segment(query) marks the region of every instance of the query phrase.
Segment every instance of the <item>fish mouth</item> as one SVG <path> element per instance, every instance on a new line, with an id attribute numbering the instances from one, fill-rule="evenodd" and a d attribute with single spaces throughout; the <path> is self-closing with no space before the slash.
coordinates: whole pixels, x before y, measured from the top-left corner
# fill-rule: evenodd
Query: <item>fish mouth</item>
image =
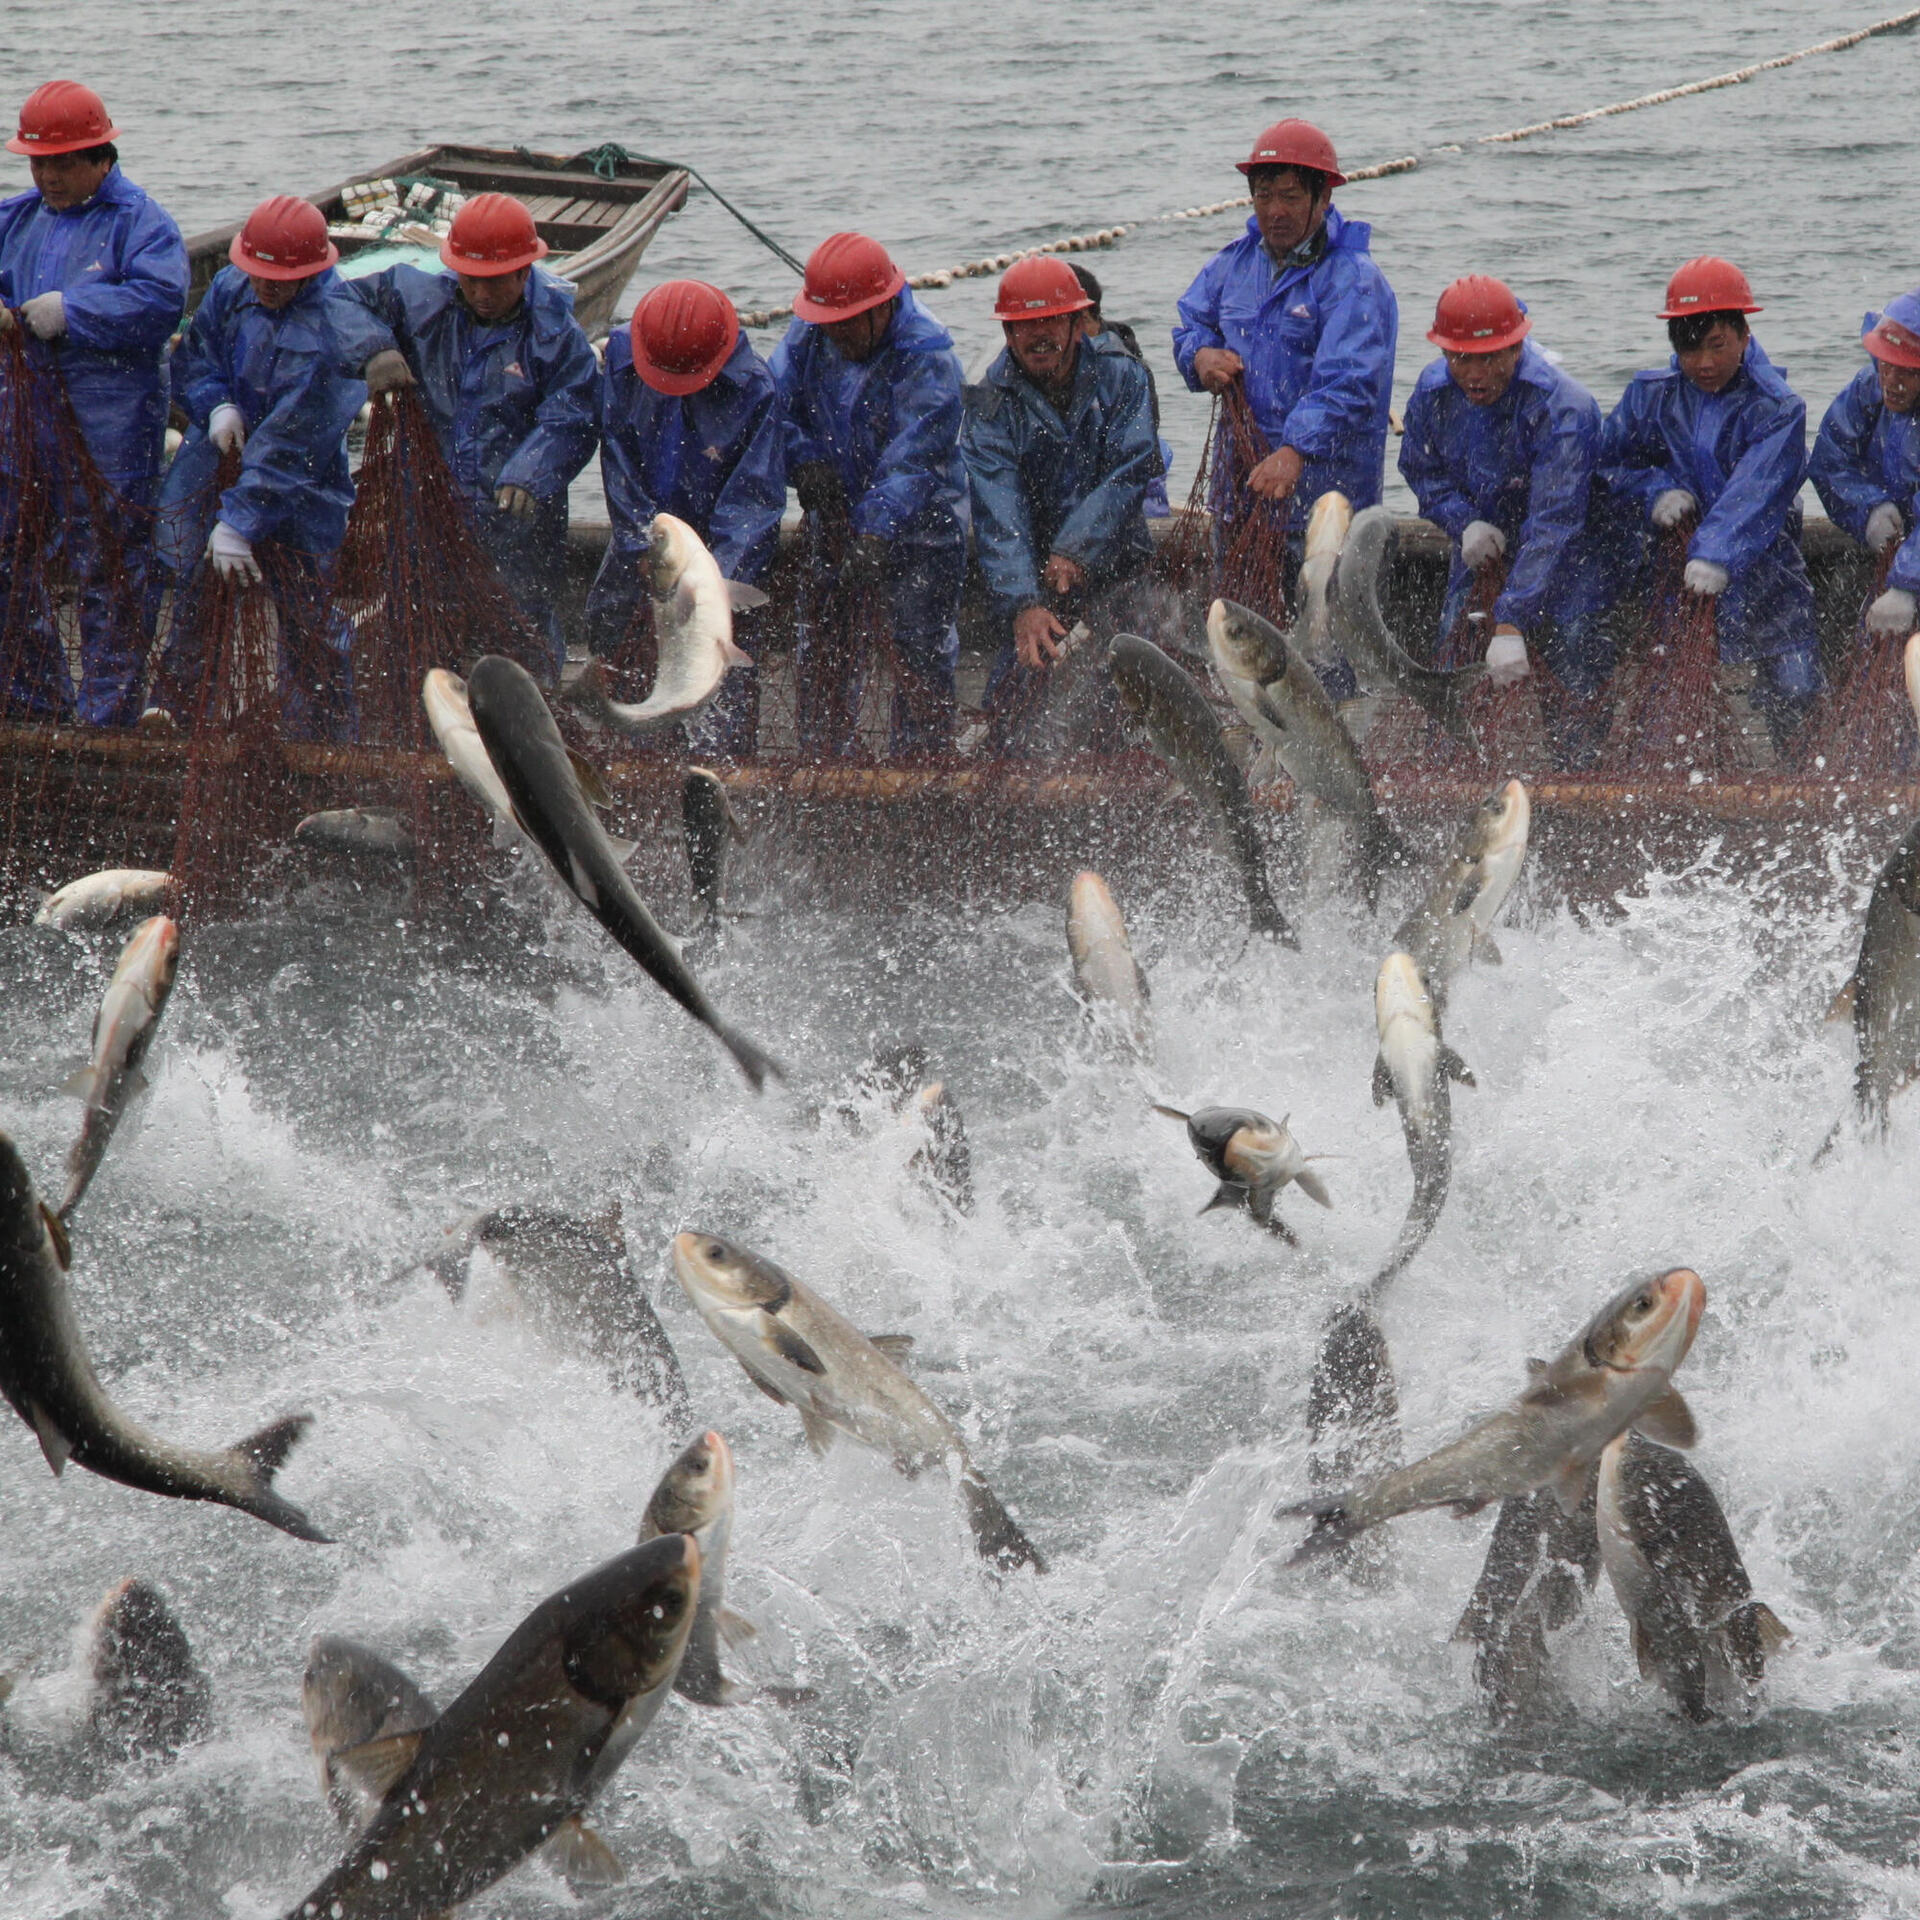
<path id="1" fill-rule="evenodd" d="M 1639 1330 L 1623 1357 L 1609 1361 L 1600 1357 L 1594 1346 L 1595 1335 L 1590 1333 L 1584 1345 L 1586 1358 L 1592 1366 L 1627 1375 L 1655 1368 L 1671 1375 L 1686 1357 L 1695 1338 L 1706 1304 L 1706 1289 L 1700 1275 L 1690 1268 L 1675 1268 L 1663 1274 L 1651 1283 L 1659 1296 L 1661 1310 Z"/>

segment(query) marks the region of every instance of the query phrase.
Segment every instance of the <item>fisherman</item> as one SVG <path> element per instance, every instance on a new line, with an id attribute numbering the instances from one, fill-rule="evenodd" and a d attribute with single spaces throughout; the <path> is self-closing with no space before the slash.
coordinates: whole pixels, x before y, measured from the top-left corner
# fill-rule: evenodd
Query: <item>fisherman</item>
<path id="1" fill-rule="evenodd" d="M 1396 298 L 1368 251 L 1370 227 L 1344 218 L 1330 198 L 1344 180 L 1329 136 L 1303 120 L 1286 118 L 1263 132 L 1238 170 L 1247 177 L 1253 208 L 1245 234 L 1208 261 L 1181 299 L 1173 341 L 1176 363 L 1190 388 L 1224 395 L 1238 379 L 1269 451 L 1243 477 L 1248 493 L 1287 508 L 1287 571 L 1298 568 L 1312 505 L 1329 489 L 1343 493 L 1357 512 L 1381 499 L 1397 330 Z M 1216 510 L 1230 517 L 1237 503 L 1221 500 Z"/>
<path id="2" fill-rule="evenodd" d="M 203 672 L 199 623 L 207 569 L 235 585 L 264 582 L 277 614 L 288 730 L 297 736 L 349 737 L 351 730 L 351 633 L 328 615 L 329 585 L 353 500 L 346 434 L 366 397 L 361 371 L 388 336 L 335 270 L 339 255 L 319 208 L 301 198 L 275 195 L 255 208 L 229 247 L 229 264 L 216 275 L 173 358 L 173 388 L 191 423 L 161 487 L 159 548 L 176 573 L 171 636 L 157 678 L 154 698 L 181 719 L 197 710 Z M 238 458 L 238 475 L 223 492 L 216 474 L 227 454 Z"/>
<path id="3" fill-rule="evenodd" d="M 1016 263 L 1001 280 L 996 310 L 1007 344 L 968 399 L 961 441 L 970 482 L 976 552 L 1005 637 L 990 676 L 986 698 L 1001 751 L 1031 751 L 1046 690 L 1074 621 L 1084 621 L 1098 641 L 1131 626 L 1128 592 L 1152 554 L 1143 508 L 1148 486 L 1160 469 L 1146 368 L 1112 332 L 1086 334 L 1081 322 L 1092 303 L 1070 268 L 1056 257 L 1040 256 Z M 1117 727 L 1117 712 L 1108 694 L 1108 718 Z"/>
<path id="4" fill-rule="evenodd" d="M 35 619 L 0 685 L 0 711 L 107 726 L 129 726 L 138 718 L 154 605 L 148 586 L 154 504 L 166 422 L 162 352 L 185 311 L 189 263 L 174 220 L 119 170 L 115 127 L 97 93 L 75 82 L 56 79 L 39 87 L 24 102 L 8 151 L 29 156 L 34 188 L 0 204 L 0 330 L 24 328 L 32 360 L 58 376 L 94 468 L 112 497 L 107 503 L 53 457 L 53 498 L 47 502 L 59 558 L 79 589 L 81 675 L 77 698 L 50 612 Z M 0 484 L 0 518 L 10 526 L 23 507 Z M 0 600 L 15 589 L 0 558 Z M 52 422 L 38 422 L 43 448 L 52 438 Z"/>
<path id="5" fill-rule="evenodd" d="M 1740 268 L 1723 259 L 1705 255 L 1684 263 L 1670 279 L 1662 311 L 1674 353 L 1670 367 L 1636 374 L 1602 427 L 1597 474 L 1617 494 L 1634 502 L 1656 533 L 1670 532 L 1699 516 L 1686 548 L 1685 591 L 1713 600 L 1720 659 L 1758 662 L 1754 697 L 1781 752 L 1821 689 L 1812 593 L 1799 543 L 1802 515 L 1797 496 L 1807 475 L 1805 408 L 1751 334 L 1746 316 L 1760 309 Z"/>
<path id="6" fill-rule="evenodd" d="M 1582 768 L 1596 757 L 1606 728 L 1602 694 L 1613 668 L 1615 644 L 1606 619 L 1620 586 L 1611 564 L 1611 496 L 1592 482 L 1602 416 L 1594 398 L 1528 339 L 1532 324 L 1521 301 L 1498 279 L 1470 274 L 1442 292 L 1428 338 L 1443 356 L 1423 369 L 1409 398 L 1399 466 L 1423 513 L 1449 536 L 1452 560 L 1438 635 L 1441 646 L 1465 623 L 1477 580 L 1499 579 L 1483 655 L 1494 684 L 1513 684 L 1528 674 L 1528 642 L 1545 658 L 1552 676 L 1543 702 L 1559 767 Z"/>
<path id="7" fill-rule="evenodd" d="M 1877 557 L 1890 555 L 1881 590 L 1865 612 L 1868 631 L 1904 637 L 1916 628 L 1920 598 L 1920 360 L 1920 288 L 1894 298 L 1882 313 L 1868 313 L 1863 320 L 1862 341 L 1871 359 L 1833 401 L 1823 418 L 1810 459 L 1810 477 L 1831 518 Z"/>
<path id="8" fill-rule="evenodd" d="M 638 305 L 628 330 L 609 336 L 601 395 L 601 469 L 611 525 L 609 545 L 586 604 L 590 645 L 598 654 L 617 655 L 640 599 L 649 525 L 658 511 L 684 520 L 709 547 L 725 579 L 757 588 L 774 558 L 786 494 L 782 407 L 770 371 L 742 334 L 735 308 L 725 293 L 703 282 L 683 279 L 652 288 Z M 757 734 L 759 689 L 756 671 L 729 673 L 712 701 L 688 727 L 688 745 L 696 754 L 741 760 L 752 755 Z M 732 637 L 750 653 L 755 646 L 749 622 L 736 614 Z"/>
<path id="9" fill-rule="evenodd" d="M 1161 459 L 1162 471 L 1149 486 L 1144 510 L 1148 519 L 1170 518 L 1171 510 L 1167 492 L 1167 476 L 1171 470 L 1173 447 L 1161 430 L 1161 412 L 1155 377 L 1142 348 L 1136 331 L 1129 323 L 1103 320 L 1103 285 L 1091 269 L 1074 261 L 1070 268 L 1091 304 L 1081 318 L 1081 330 L 1090 337 L 1106 333 L 1113 335 L 1126 352 L 1146 369 L 1153 429 Z"/>
<path id="10" fill-rule="evenodd" d="M 549 651 L 541 670 L 556 677 L 565 654 L 556 605 L 565 563 L 568 486 L 594 453 L 600 371 L 586 336 L 573 314 L 573 288 L 535 264 L 550 251 L 526 205 L 504 193 L 482 193 L 461 206 L 440 249 L 445 275 L 402 264 L 351 283 L 393 334 L 394 353 L 378 355 L 366 370 L 373 394 L 418 383 L 454 477 L 471 507 L 479 536 L 506 585 Z"/>
<path id="11" fill-rule="evenodd" d="M 883 595 L 895 682 L 891 735 L 892 754 L 943 752 L 952 745 L 958 636 L 955 620 L 966 567 L 967 479 L 960 451 L 962 373 L 950 334 L 916 299 L 884 247 L 864 234 L 841 232 L 822 242 L 810 256 L 793 323 L 769 362 L 787 411 L 788 474 L 806 517 L 806 559 L 795 659 L 801 752 L 836 757 L 853 752 L 864 670 L 859 624 L 869 598 Z"/>

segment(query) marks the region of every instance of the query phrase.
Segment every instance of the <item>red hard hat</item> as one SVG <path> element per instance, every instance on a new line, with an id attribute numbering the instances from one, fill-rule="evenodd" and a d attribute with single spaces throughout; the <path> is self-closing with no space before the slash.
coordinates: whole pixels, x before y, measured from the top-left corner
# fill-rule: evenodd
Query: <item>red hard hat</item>
<path id="1" fill-rule="evenodd" d="M 1056 257 L 1040 256 L 1016 262 L 1001 279 L 994 314 L 1002 322 L 1041 319 L 1090 309 L 1093 303 L 1070 266 Z"/>
<path id="2" fill-rule="evenodd" d="M 1920 368 L 1920 293 L 1909 292 L 1892 299 L 1883 312 L 1866 314 L 1863 324 L 1863 345 L 1872 357 L 1905 368 Z"/>
<path id="3" fill-rule="evenodd" d="M 325 217 L 311 201 L 279 194 L 259 204 L 229 245 L 230 263 L 252 276 L 277 281 L 298 280 L 320 274 L 339 260 L 339 250 L 329 238 Z"/>
<path id="4" fill-rule="evenodd" d="M 1237 164 L 1237 170 L 1249 176 L 1256 168 L 1283 165 L 1305 167 L 1329 175 L 1331 186 L 1343 185 L 1345 177 L 1339 170 L 1333 142 L 1320 129 L 1301 119 L 1289 118 L 1270 126 L 1257 139 L 1248 160 Z"/>
<path id="5" fill-rule="evenodd" d="M 112 141 L 120 130 L 111 123 L 101 97 L 79 82 L 57 80 L 45 83 L 31 93 L 21 107 L 17 134 L 6 142 L 7 150 L 18 154 L 52 156 L 88 149 Z"/>
<path id="6" fill-rule="evenodd" d="M 1747 278 L 1735 264 L 1715 256 L 1702 256 L 1685 262 L 1673 275 L 1667 286 L 1666 303 L 1657 317 L 1667 320 L 1714 312 L 1752 313 L 1763 310 L 1753 299 Z"/>
<path id="7" fill-rule="evenodd" d="M 479 277 L 501 276 L 527 267 L 550 252 L 547 242 L 539 235 L 531 212 L 521 201 L 505 193 L 491 192 L 475 196 L 458 210 L 439 252 L 443 263 L 456 273 Z"/>
<path id="8" fill-rule="evenodd" d="M 650 388 L 669 396 L 684 396 L 706 388 L 726 364 L 739 340 L 740 328 L 735 306 L 723 291 L 699 280 L 678 280 L 656 286 L 643 297 L 631 319 L 630 333 L 635 371 Z"/>
<path id="9" fill-rule="evenodd" d="M 1469 275 L 1456 280 L 1439 296 L 1433 327 L 1425 337 L 1444 351 L 1460 353 L 1491 353 L 1515 345 L 1529 333 L 1531 324 L 1517 298 L 1502 281 L 1486 275 Z"/>
<path id="10" fill-rule="evenodd" d="M 878 242 L 860 233 L 837 233 L 824 240 L 808 258 L 803 291 L 793 300 L 793 311 L 801 319 L 818 325 L 848 319 L 882 304 L 905 287 L 905 276 Z"/>

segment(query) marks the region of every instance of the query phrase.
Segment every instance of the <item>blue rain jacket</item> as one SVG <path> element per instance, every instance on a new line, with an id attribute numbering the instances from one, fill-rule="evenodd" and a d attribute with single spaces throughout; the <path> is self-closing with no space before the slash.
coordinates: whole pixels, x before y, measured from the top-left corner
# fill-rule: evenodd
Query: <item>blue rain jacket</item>
<path id="1" fill-rule="evenodd" d="M 584 332 L 573 317 L 573 289 L 535 265 L 520 307 L 508 321 L 488 327 L 477 320 L 460 299 L 455 277 L 402 264 L 348 283 L 387 328 L 417 377 L 450 466 L 464 493 L 479 507 L 482 532 L 490 530 L 496 489 L 510 484 L 524 489 L 564 519 L 565 488 L 591 458 L 596 442 L 600 370 Z"/>
<path id="2" fill-rule="evenodd" d="M 1488 521 L 1506 535 L 1508 572 L 1492 616 L 1527 633 L 1544 617 L 1560 625 L 1575 623 L 1610 604 L 1621 585 L 1610 562 L 1610 495 L 1591 483 L 1602 421 L 1597 403 L 1584 387 L 1553 365 L 1529 338 L 1506 393 L 1491 406 L 1476 406 L 1451 380 L 1443 357 L 1422 370 L 1408 401 L 1398 464 L 1425 517 L 1443 528 L 1452 543 L 1451 566 L 1440 632 L 1451 633 L 1469 596 L 1474 578 L 1460 556 L 1459 540 L 1469 522 Z"/>
<path id="3" fill-rule="evenodd" d="M 1073 382 L 1064 417 L 1004 350 L 968 395 L 961 445 L 970 480 L 975 549 L 990 591 L 1014 610 L 1041 602 L 1040 570 L 1053 552 L 1081 563 L 1093 588 L 1135 571 L 1152 551 L 1143 511 L 1148 488 L 1161 469 L 1145 367 L 1105 332 L 1078 342 Z"/>
<path id="4" fill-rule="evenodd" d="M 858 364 L 842 357 L 820 327 L 796 319 L 769 361 L 787 412 L 786 447 L 788 470 L 810 461 L 826 461 L 836 468 L 847 494 L 853 534 L 879 536 L 901 545 L 940 547 L 964 545 L 968 516 L 968 484 L 959 445 L 962 416 L 962 370 L 949 332 L 903 288 L 889 331 L 871 358 Z"/>
<path id="5" fill-rule="evenodd" d="M 0 203 L 0 302 L 12 308 L 41 293 L 59 291 L 64 297 L 67 331 L 52 343 L 29 339 L 29 351 L 46 356 L 59 369 L 95 464 L 116 490 L 137 506 L 151 502 L 165 432 L 165 395 L 161 354 L 183 315 L 189 279 L 185 248 L 174 219 L 115 166 L 89 201 L 62 214 L 51 211 L 35 189 Z"/>
<path id="6" fill-rule="evenodd" d="M 1685 489 L 1701 503 L 1701 517 L 1686 556 L 1719 564 L 1732 576 L 1729 590 L 1720 597 L 1717 628 L 1722 658 L 1743 661 L 1815 646 L 1811 591 L 1799 545 L 1802 515 L 1797 496 L 1807 474 L 1805 407 L 1751 336 L 1741 367 L 1720 394 L 1707 395 L 1681 374 L 1676 356 L 1667 368 L 1636 374 L 1602 427 L 1597 474 L 1647 522 L 1656 498 L 1670 488 Z"/>
<path id="7" fill-rule="evenodd" d="M 1864 540 L 1866 521 L 1876 506 L 1888 500 L 1900 508 L 1910 531 L 1893 556 L 1886 583 L 1909 592 L 1920 592 L 1920 410 L 1904 415 L 1892 412 L 1883 402 L 1875 367 L 1863 367 L 1826 410 L 1810 458 L 1810 477 L 1831 518 L 1856 540 Z"/>
<path id="8" fill-rule="evenodd" d="M 718 376 L 700 392 L 676 398 L 649 388 L 633 369 L 630 332 L 621 327 L 608 338 L 601 396 L 601 468 L 611 525 L 611 539 L 602 578 L 619 563 L 631 574 L 645 548 L 648 523 L 659 510 L 684 520 L 701 535 L 727 578 L 757 585 L 773 556 L 787 497 L 783 414 L 771 372 L 742 335 Z"/>
<path id="9" fill-rule="evenodd" d="M 313 556 L 330 555 L 343 539 L 353 494 L 345 445 L 347 429 L 367 396 L 360 374 L 368 358 L 388 343 L 387 333 L 332 268 L 303 282 L 291 304 L 274 313 L 262 306 L 246 274 L 229 265 L 215 277 L 174 358 L 174 391 L 192 423 L 162 488 L 163 540 L 176 567 L 197 560 L 212 518 L 208 493 L 219 455 L 206 434 L 213 409 L 226 403 L 239 407 L 246 429 L 239 481 L 218 498 L 218 518 L 250 541 L 269 538 Z"/>
<path id="10" fill-rule="evenodd" d="M 1290 500 L 1290 521 L 1302 528 L 1316 498 L 1333 488 L 1346 494 L 1356 510 L 1378 503 L 1381 495 L 1397 332 L 1396 297 L 1369 253 L 1370 227 L 1329 208 L 1325 222 L 1326 248 L 1312 263 L 1276 269 L 1251 216 L 1244 236 L 1209 259 L 1179 302 L 1181 321 L 1172 334 L 1176 364 L 1191 389 L 1201 388 L 1192 368 L 1201 348 L 1227 348 L 1241 356 L 1248 399 L 1271 448 L 1290 445 L 1305 458 L 1304 472 Z"/>

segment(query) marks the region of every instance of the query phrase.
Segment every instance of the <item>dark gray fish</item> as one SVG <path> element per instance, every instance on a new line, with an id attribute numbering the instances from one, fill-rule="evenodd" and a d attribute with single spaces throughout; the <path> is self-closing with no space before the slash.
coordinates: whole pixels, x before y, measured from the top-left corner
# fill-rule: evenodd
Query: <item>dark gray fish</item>
<path id="1" fill-rule="evenodd" d="M 673 942 L 645 907 L 583 791 L 567 749 L 537 684 L 522 666 L 502 656 L 486 656 L 475 665 L 467 685 L 473 721 L 511 800 L 518 823 L 540 848 L 555 872 L 615 940 L 669 996 L 717 1036 L 757 1091 L 769 1074 L 780 1077 L 779 1063 L 719 1017 Z"/>
<path id="2" fill-rule="evenodd" d="M 1682 1454 L 1630 1430 L 1607 1447 L 1599 1462 L 1597 1504 L 1599 1552 L 1630 1625 L 1633 1649 L 1643 1677 L 1661 1686 L 1691 1721 L 1746 1711 L 1764 1678 L 1766 1660 L 1791 1638 L 1770 1608 L 1753 1598 L 1750 1580 L 1722 1510 L 1706 1480 Z"/>
<path id="3" fill-rule="evenodd" d="M 1201 1213 L 1220 1208 L 1245 1209 L 1261 1225 L 1290 1244 L 1297 1244 L 1296 1236 L 1274 1210 L 1277 1196 L 1291 1182 L 1324 1208 L 1333 1206 L 1329 1193 L 1290 1132 L 1287 1119 L 1277 1123 L 1253 1109 L 1207 1107 L 1188 1113 L 1155 1103 L 1154 1112 L 1185 1124 L 1194 1153 L 1220 1183 Z"/>
<path id="4" fill-rule="evenodd" d="M 148 1582 L 130 1578 L 118 1582 L 103 1599 L 90 1624 L 88 1659 L 92 1683 L 87 1726 L 88 1741 L 115 1757 L 170 1757 L 211 1726 L 211 1689 L 184 1632 L 163 1595 Z"/>
<path id="5" fill-rule="evenodd" d="M 1368 1305 L 1354 1302 L 1336 1311 L 1328 1323 L 1310 1382 L 1307 1415 L 1310 1450 L 1310 1474 L 1315 1487 L 1343 1487 L 1389 1469 L 1399 1456 L 1400 1440 L 1397 1389 L 1384 1333 Z"/>
<path id="6" fill-rule="evenodd" d="M 137 1426 L 109 1399 L 94 1373 L 73 1308 L 67 1275 L 70 1253 L 63 1227 L 39 1200 L 12 1141 L 0 1133 L 0 1391 L 35 1435 L 56 1475 L 69 1461 L 119 1483 L 162 1495 L 225 1504 L 305 1540 L 326 1541 L 305 1514 L 273 1490 L 273 1476 L 310 1422 L 305 1413 L 283 1418 L 223 1451 L 180 1449 Z"/>
<path id="7" fill-rule="evenodd" d="M 704 926 L 718 919 L 729 845 L 744 835 L 721 778 L 709 769 L 689 766 L 682 784 L 683 835 L 697 926 Z"/>
<path id="8" fill-rule="evenodd" d="M 1120 702 L 1129 720 L 1145 730 L 1156 752 L 1165 760 L 1195 800 L 1216 841 L 1237 872 L 1246 895 L 1252 930 L 1297 948 L 1297 938 L 1271 894 L 1265 858 L 1243 772 L 1228 750 L 1217 713 L 1195 681 L 1161 649 L 1136 635 L 1120 634 L 1110 643 L 1109 666 Z"/>
<path id="9" fill-rule="evenodd" d="M 291 1910 L 287 1920 L 423 1920 L 443 1914 L 492 1884 L 575 1819 L 651 1721 L 672 1686 L 693 1620 L 700 1578 L 700 1550 L 690 1535 L 676 1534 L 636 1547 L 569 1583 L 534 1609 L 457 1699 L 425 1730 L 392 1735 L 347 1755 L 363 1780 L 381 1790 L 376 1812 L 339 1865 Z"/>
<path id="10" fill-rule="evenodd" d="M 1862 1122 L 1886 1135 L 1891 1098 L 1920 1075 L 1920 823 L 1916 823 L 1881 869 L 1871 893 L 1857 966 L 1841 1000 L 1850 999 L 1858 1052 L 1855 1079 L 1855 1103 Z"/>
<path id="11" fill-rule="evenodd" d="M 342 1756 L 392 1736 L 421 1733 L 438 1717 L 435 1705 L 404 1673 L 373 1650 L 343 1635 L 319 1635 L 311 1642 L 302 1678 L 302 1707 L 324 1794 L 342 1827 L 360 1828 L 370 1819 L 380 1797 Z"/>

